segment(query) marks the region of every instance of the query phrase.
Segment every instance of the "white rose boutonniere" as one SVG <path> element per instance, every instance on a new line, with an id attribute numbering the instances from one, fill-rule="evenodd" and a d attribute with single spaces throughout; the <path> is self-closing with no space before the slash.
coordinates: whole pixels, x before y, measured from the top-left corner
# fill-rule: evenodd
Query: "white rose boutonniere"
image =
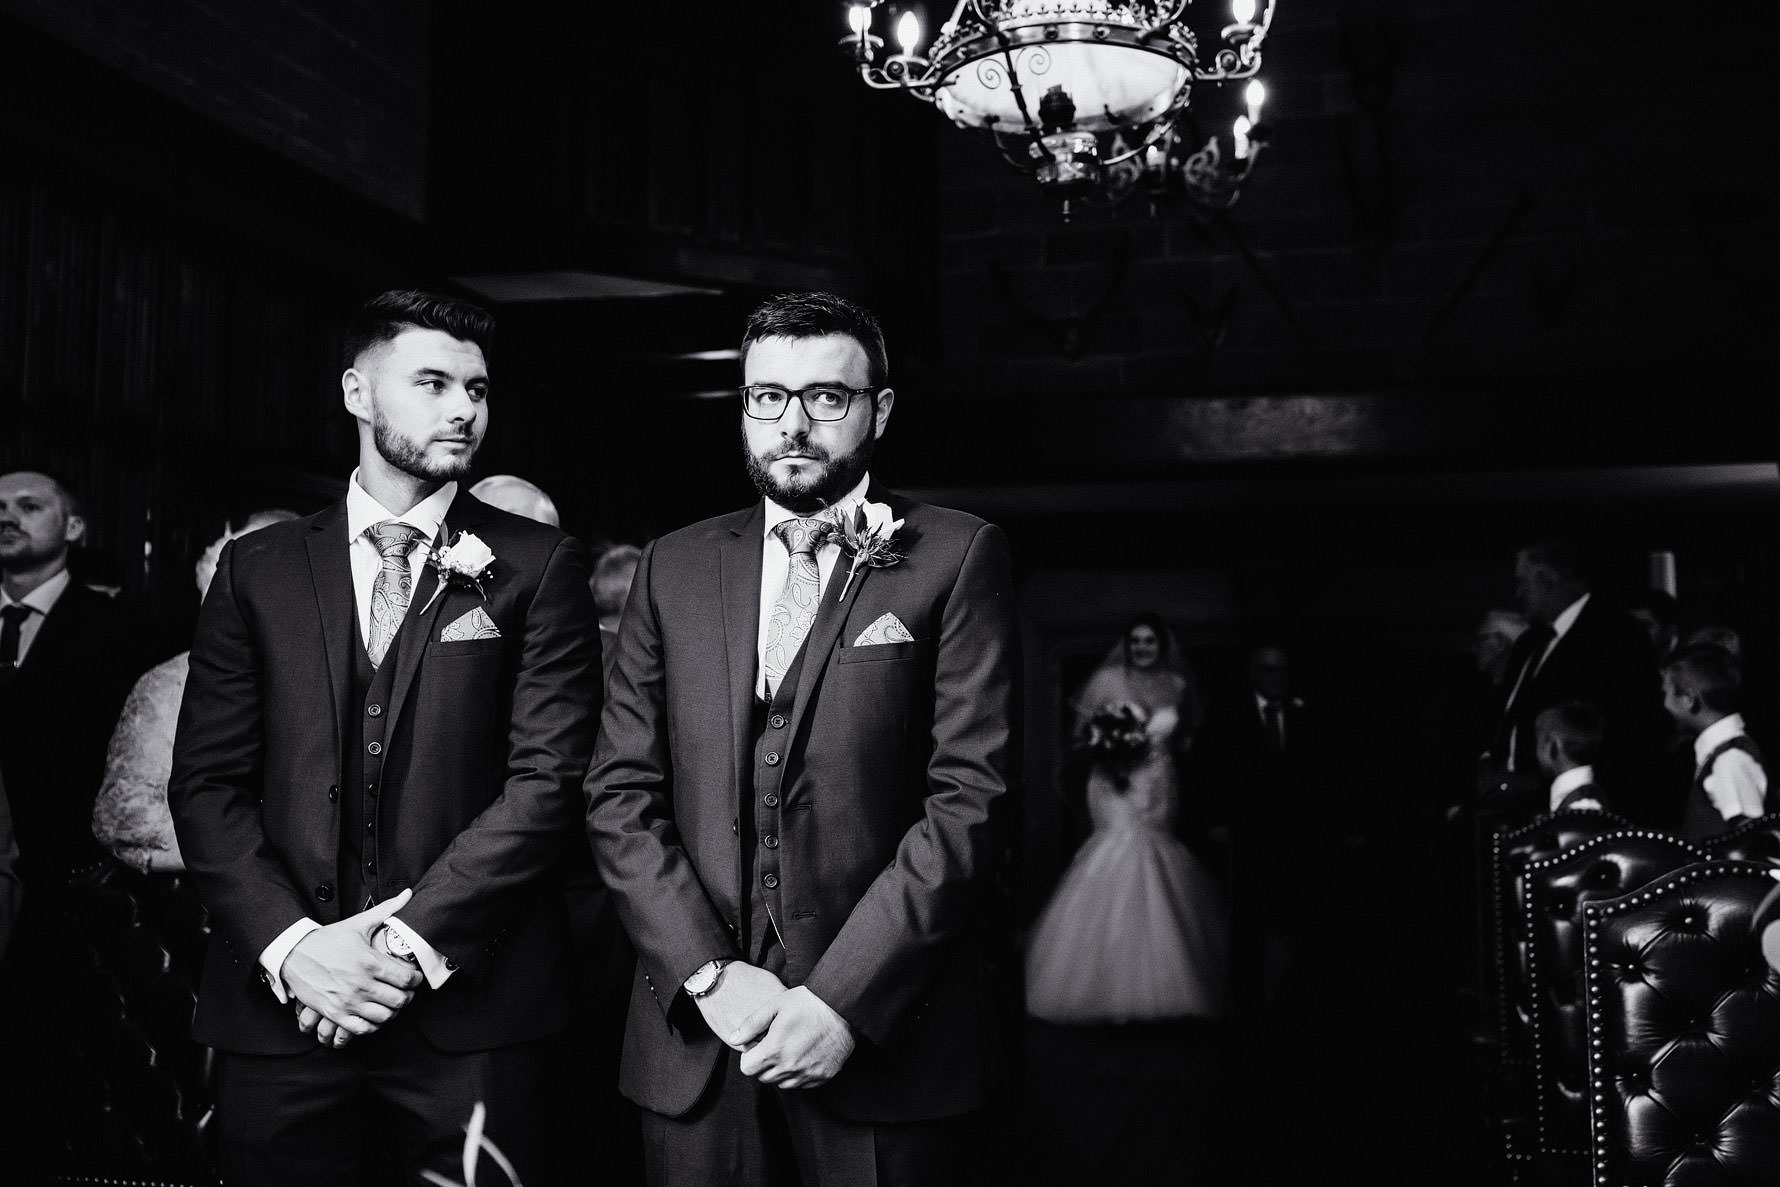
<path id="1" fill-rule="evenodd" d="M 424 613 L 448 585 L 473 589 L 486 601 L 487 595 L 482 583 L 492 578 L 492 568 L 495 556 L 486 544 L 473 533 L 459 530 L 444 547 L 434 550 L 427 560 L 426 564 L 439 572 L 439 584 L 420 613 Z"/>
<path id="2" fill-rule="evenodd" d="M 833 534 L 838 537 L 840 545 L 850 558 L 849 568 L 838 599 L 843 601 L 854 577 L 863 567 L 880 568 L 893 566 L 907 557 L 905 542 L 896 539 L 895 535 L 903 526 L 903 519 L 893 519 L 888 505 L 862 500 L 850 515 L 843 513 L 837 514 Z"/>

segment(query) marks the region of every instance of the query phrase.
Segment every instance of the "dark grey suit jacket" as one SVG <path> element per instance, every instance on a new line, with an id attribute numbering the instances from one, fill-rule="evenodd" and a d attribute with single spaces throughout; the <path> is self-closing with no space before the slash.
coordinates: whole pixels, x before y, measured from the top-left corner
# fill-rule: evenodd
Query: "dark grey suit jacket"
<path id="1" fill-rule="evenodd" d="M 414 897 L 398 914 L 457 969 L 442 988 L 423 988 L 408 1008 L 426 1037 L 444 1050 L 474 1050 L 517 1043 L 561 1030 L 568 1018 L 568 932 L 557 867 L 566 842 L 578 839 L 579 796 L 600 696 L 600 664 L 586 548 L 562 532 L 458 494 L 446 518 L 447 531 L 469 530 L 488 543 L 496 559 L 484 593 L 452 585 L 426 606 L 437 580 L 427 568 L 398 639 L 378 800 L 380 897 L 412 887 Z M 334 893 L 340 855 L 343 784 L 343 738 L 358 738 L 365 706 L 351 700 L 353 653 L 363 645 L 355 614 L 343 503 L 314 516 L 261 529 L 226 546 L 200 615 L 176 741 L 169 799 L 182 852 L 215 929 L 200 987 L 194 1033 L 205 1044 L 246 1053 L 297 1052 L 312 1046 L 261 980 L 258 955 L 298 918 L 334 921 L 360 909 Z M 444 626 L 481 605 L 500 637 L 442 642 Z"/>
<path id="2" fill-rule="evenodd" d="M 965 513 L 919 505 L 873 490 L 903 520 L 908 557 L 892 567 L 860 570 L 841 600 L 847 558 L 837 564 L 808 637 L 784 738 L 778 859 L 787 985 L 805 985 L 852 1024 L 860 1045 L 839 1076 L 814 1092 L 833 1109 L 854 1119 L 892 1121 L 955 1115 L 980 1103 L 984 1077 L 983 912 L 1019 753 L 1019 652 L 1006 541 L 999 529 Z M 601 734 L 587 782 L 589 838 L 639 956 L 621 1074 L 625 1095 L 654 1112 L 679 1116 L 697 1103 L 726 1051 L 679 986 L 700 964 L 715 957 L 741 957 L 736 940 L 748 902 L 737 817 L 753 797 L 753 711 L 764 520 L 758 505 L 666 535 L 644 550 L 624 615 Z M 905 624 L 913 641 L 854 647 L 860 633 L 888 612 Z"/>

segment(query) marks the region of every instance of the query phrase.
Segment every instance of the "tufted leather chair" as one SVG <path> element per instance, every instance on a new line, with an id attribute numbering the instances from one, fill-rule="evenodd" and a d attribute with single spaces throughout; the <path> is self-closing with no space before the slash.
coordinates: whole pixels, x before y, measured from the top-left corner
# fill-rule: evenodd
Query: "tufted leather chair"
<path id="1" fill-rule="evenodd" d="M 1763 961 L 1752 933 L 1753 911 L 1775 884 L 1767 864 L 1713 859 L 1674 872 L 1621 899 L 1591 903 L 1584 912 L 1589 1022 L 1593 1181 L 1599 1187 L 1699 1187 L 1780 1182 L 1780 974 Z"/>
<path id="2" fill-rule="evenodd" d="M 1749 820 L 1725 832 L 1702 840 L 1699 845 L 1715 858 L 1751 861 L 1780 861 L 1780 811 Z"/>
<path id="3" fill-rule="evenodd" d="M 1595 836 L 1565 851 L 1530 862 L 1524 871 L 1528 946 L 1527 989 L 1532 1011 L 1532 1039 L 1538 1151 L 1581 1158 L 1589 1153 L 1588 1082 L 1583 953 L 1583 911 L 1587 903 L 1622 896 L 1661 875 L 1705 858 L 1701 850 L 1668 833 L 1630 829 Z"/>
<path id="4" fill-rule="evenodd" d="M 1495 833 L 1491 844 L 1491 944 L 1500 1061 L 1509 1069 L 1529 1069 L 1532 1061 L 1531 999 L 1527 991 L 1524 871 L 1529 862 L 1547 858 L 1597 835 L 1632 828 L 1628 821 L 1609 812 L 1567 811 L 1544 814 L 1527 824 Z"/>

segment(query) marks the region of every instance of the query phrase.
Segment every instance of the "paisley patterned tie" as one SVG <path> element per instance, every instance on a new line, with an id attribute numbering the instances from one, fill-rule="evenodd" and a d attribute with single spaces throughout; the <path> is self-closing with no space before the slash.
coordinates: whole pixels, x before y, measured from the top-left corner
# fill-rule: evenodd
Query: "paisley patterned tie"
<path id="1" fill-rule="evenodd" d="M 800 518 L 782 521 L 772 531 L 789 552 L 789 564 L 785 585 L 774 603 L 766 629 L 764 660 L 767 696 L 771 698 L 809 631 L 816 613 L 819 596 L 819 570 L 815 552 L 832 526 L 827 520 Z"/>
<path id="2" fill-rule="evenodd" d="M 371 596 L 368 653 L 374 666 L 380 664 L 402 623 L 410 604 L 412 593 L 412 577 L 407 557 L 422 534 L 418 529 L 399 521 L 389 520 L 374 525 L 366 531 L 380 553 L 381 563 L 374 579 Z"/>

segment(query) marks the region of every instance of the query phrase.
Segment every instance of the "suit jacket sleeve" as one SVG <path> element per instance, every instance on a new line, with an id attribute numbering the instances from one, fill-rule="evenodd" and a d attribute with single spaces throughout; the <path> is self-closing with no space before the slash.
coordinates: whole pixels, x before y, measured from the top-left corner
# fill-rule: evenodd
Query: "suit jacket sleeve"
<path id="1" fill-rule="evenodd" d="M 871 885 L 805 981 L 807 987 L 873 1041 L 882 1044 L 920 997 L 939 950 L 978 922 L 1001 843 L 1000 812 L 1017 776 L 1020 658 L 1008 548 L 999 528 L 984 524 L 969 545 L 944 608 L 937 645 L 931 755 L 922 817 L 904 835 L 893 862 Z"/>
<path id="2" fill-rule="evenodd" d="M 662 628 L 653 592 L 655 543 L 649 544 L 641 555 L 622 618 L 596 753 L 586 781 L 587 827 L 602 878 L 607 883 L 650 985 L 662 987 L 655 997 L 664 1013 L 670 1008 L 681 983 L 708 959 L 737 956 L 733 938 L 705 892 L 674 823 L 674 785 L 665 694 Z"/>
<path id="3" fill-rule="evenodd" d="M 235 585 L 236 541 L 225 545 L 198 619 L 177 729 L 168 799 L 179 843 L 192 869 L 206 871 L 199 890 L 217 930 L 237 961 L 248 965 L 291 924 L 310 915 L 307 896 L 267 840 L 261 822 L 264 747 L 261 724 L 265 672 Z"/>
<path id="4" fill-rule="evenodd" d="M 501 793 L 454 839 L 414 886 L 414 896 L 399 916 L 439 952 L 451 954 L 469 969 L 537 887 L 539 876 L 560 858 L 565 840 L 574 838 L 580 803 L 579 790 L 586 769 L 601 698 L 599 640 L 590 587 L 591 565 L 584 545 L 565 537 L 551 553 L 525 616 L 519 662 L 505 732 L 508 742 L 507 776 Z"/>

